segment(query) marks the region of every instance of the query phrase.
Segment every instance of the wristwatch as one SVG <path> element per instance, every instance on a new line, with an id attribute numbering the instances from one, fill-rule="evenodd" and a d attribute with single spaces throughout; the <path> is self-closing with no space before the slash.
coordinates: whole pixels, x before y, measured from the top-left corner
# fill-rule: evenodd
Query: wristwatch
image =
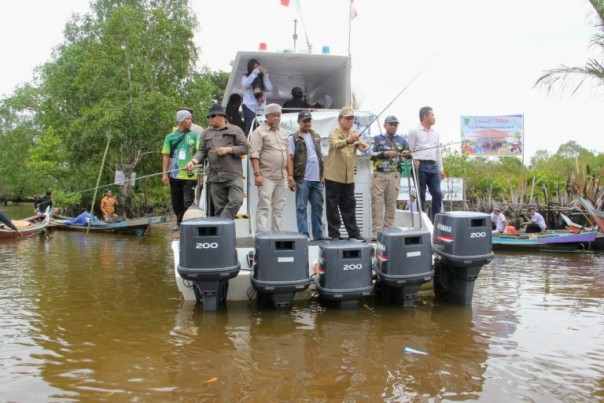
<path id="1" fill-rule="evenodd" d="M 254 172 L 254 176 L 256 177 L 260 176 L 260 173 L 258 172 Z"/>

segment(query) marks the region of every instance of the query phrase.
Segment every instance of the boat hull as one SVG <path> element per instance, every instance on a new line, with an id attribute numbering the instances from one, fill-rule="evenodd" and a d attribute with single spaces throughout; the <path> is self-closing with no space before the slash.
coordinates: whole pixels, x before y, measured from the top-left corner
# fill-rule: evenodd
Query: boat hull
<path id="1" fill-rule="evenodd" d="M 65 223 L 70 219 L 56 219 L 51 227 L 63 230 L 86 232 L 87 231 L 97 233 L 108 233 L 130 235 L 141 236 L 145 234 L 150 224 L 156 224 L 166 222 L 166 216 L 155 216 L 151 217 L 144 217 L 128 220 L 101 225 L 70 225 Z"/>
<path id="2" fill-rule="evenodd" d="M 587 231 L 578 233 L 550 231 L 550 232 L 531 234 L 509 234 L 492 237 L 492 245 L 494 251 L 518 251 L 523 250 L 538 251 L 569 252 L 586 251 L 590 250 L 591 244 L 595 241 L 597 233 L 592 231 Z"/>
<path id="3" fill-rule="evenodd" d="M 9 228 L 0 228 L 0 240 L 8 240 L 23 239 L 28 237 L 39 233 L 45 230 L 50 225 L 51 215 L 45 216 L 35 216 L 24 219 L 18 221 L 26 221 L 30 223 L 30 226 L 20 229 L 20 234 L 13 230 Z"/>

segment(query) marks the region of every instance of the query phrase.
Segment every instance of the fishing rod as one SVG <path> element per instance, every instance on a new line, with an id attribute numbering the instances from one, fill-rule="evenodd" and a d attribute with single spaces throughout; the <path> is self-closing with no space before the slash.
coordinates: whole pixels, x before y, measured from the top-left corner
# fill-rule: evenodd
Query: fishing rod
<path id="1" fill-rule="evenodd" d="M 375 116 L 360 134 L 360 136 L 366 131 L 367 131 L 372 124 L 395 102 L 414 82 L 427 68 L 434 60 L 438 56 L 435 54 L 422 68 L 407 84 L 380 112 Z"/>
<path id="2" fill-rule="evenodd" d="M 65 197 L 69 197 L 74 195 L 91 191 L 108 187 L 116 185 L 113 183 L 109 183 L 111 184 L 100 185 L 95 187 L 82 190 L 78 191 L 65 195 Z M 136 180 L 144 179 L 155 176 L 162 175 L 165 171 L 161 171 L 159 172 L 139 177 L 136 178 Z M 187 169 L 185 168 L 177 168 L 169 171 L 170 172 L 185 170 Z"/>

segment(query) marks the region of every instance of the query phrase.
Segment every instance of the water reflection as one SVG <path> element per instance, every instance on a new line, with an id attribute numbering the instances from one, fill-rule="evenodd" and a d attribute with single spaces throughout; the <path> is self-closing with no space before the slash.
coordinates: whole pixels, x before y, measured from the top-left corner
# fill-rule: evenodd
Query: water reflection
<path id="1" fill-rule="evenodd" d="M 205 312 L 194 304 L 182 304 L 173 278 L 168 226 L 141 238 L 55 232 L 50 240 L 29 240 L 0 246 L 0 334 L 1 346 L 0 384 L 2 399 L 20 401 L 110 400 L 209 401 L 388 401 L 491 400 L 554 401 L 596 400 L 604 398 L 604 322 L 602 318 L 604 290 L 604 255 L 541 255 L 500 254 L 479 274 L 472 306 L 438 305 L 430 298 L 421 298 L 413 309 L 369 304 L 350 310 L 323 307 L 315 302 L 297 301 L 290 311 L 263 310 L 249 303 L 231 303 L 221 312 Z M 405 353 L 405 346 L 423 353 Z"/>

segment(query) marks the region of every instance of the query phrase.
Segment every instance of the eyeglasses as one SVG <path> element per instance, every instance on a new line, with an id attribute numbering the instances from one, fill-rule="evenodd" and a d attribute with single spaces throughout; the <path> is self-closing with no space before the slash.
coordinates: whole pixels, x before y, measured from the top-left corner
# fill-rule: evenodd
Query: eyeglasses
<path id="1" fill-rule="evenodd" d="M 348 120 L 354 120 L 354 116 L 345 116 L 347 117 L 343 117 L 343 119 Z"/>

